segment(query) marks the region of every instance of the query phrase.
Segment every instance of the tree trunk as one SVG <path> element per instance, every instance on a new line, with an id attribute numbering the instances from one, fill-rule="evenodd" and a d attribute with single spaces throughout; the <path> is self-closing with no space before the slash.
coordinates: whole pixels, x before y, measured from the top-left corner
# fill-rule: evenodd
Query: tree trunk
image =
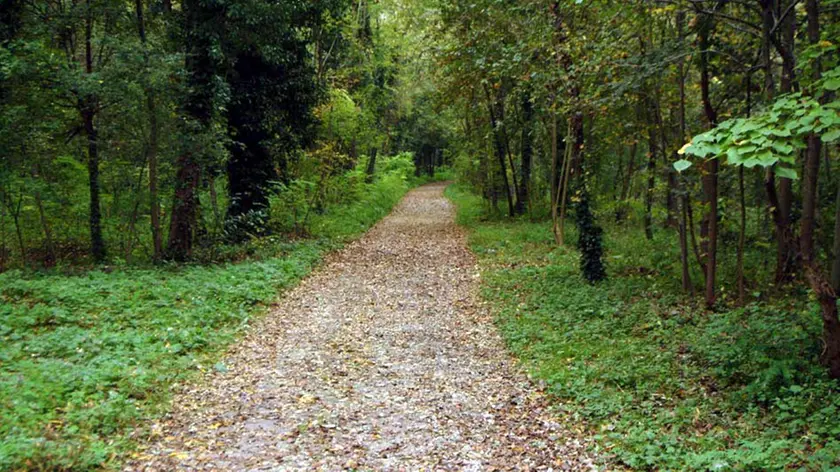
<path id="1" fill-rule="evenodd" d="M 680 201 L 681 213 L 679 230 L 681 263 L 681 278 L 683 291 L 694 295 L 694 287 L 691 280 L 689 265 L 688 236 L 688 226 L 689 222 L 688 215 L 690 202 L 688 196 L 688 190 L 685 184 L 684 179 L 680 179 L 681 195 Z M 686 132 L 685 59 L 681 57 L 678 63 L 678 79 L 679 101 L 678 117 L 679 125 L 679 142 L 683 142 L 686 138 Z M 679 10 L 676 20 L 678 32 L 678 37 L 681 44 L 684 40 L 684 29 L 685 13 Z"/>
<path id="2" fill-rule="evenodd" d="M 5 190 L 0 186 L 0 273 L 6 272 L 6 265 L 9 252 L 7 248 L 6 219 L 6 210 L 5 199 L 6 197 Z"/>
<path id="3" fill-rule="evenodd" d="M 746 202 L 745 193 L 744 170 L 744 166 L 738 166 L 739 203 L 740 208 L 739 235 L 737 253 L 737 265 L 736 270 L 737 274 L 738 300 L 739 305 L 744 306 L 746 299 L 745 279 L 744 268 L 744 255 L 746 236 Z"/>
<path id="4" fill-rule="evenodd" d="M 494 144 L 502 179 L 504 184 L 504 188 L 508 203 L 509 216 L 515 215 L 515 208 L 507 175 L 507 170 L 505 160 L 505 148 L 498 125 L 497 118 L 494 109 L 494 103 L 490 95 L 489 90 L 485 84 L 485 92 L 487 96 L 488 104 L 488 109 L 491 122 L 491 127 L 493 131 Z"/>
<path id="5" fill-rule="evenodd" d="M 793 198 L 792 180 L 784 177 L 778 177 L 778 190 L 776 189 L 775 176 L 770 169 L 765 178 L 765 185 L 775 228 L 774 233 L 777 245 L 776 264 L 774 278 L 774 283 L 778 286 L 791 282 L 799 270 L 799 253 L 791 217 Z M 795 57 L 792 53 L 796 26 L 795 14 L 789 14 L 781 28 L 782 38 L 778 48 L 782 57 L 782 71 L 780 83 L 780 93 L 788 93 L 793 90 L 795 81 Z M 772 62 L 765 64 L 765 95 L 769 103 L 775 95 L 772 76 Z M 764 40 L 767 44 L 768 56 L 771 40 L 770 32 L 765 24 Z M 772 22 L 773 14 L 771 5 L 769 15 Z"/>
<path id="6" fill-rule="evenodd" d="M 573 138 L 574 124 L 573 118 L 570 118 L 564 152 L 563 167 L 560 180 L 560 185 L 556 193 L 558 200 L 553 203 L 553 230 L 556 242 L 560 246 L 564 246 L 564 229 L 571 169 L 573 164 L 573 155 L 575 146 L 572 142 Z"/>
<path id="7" fill-rule="evenodd" d="M 529 199 L 529 188 L 530 182 L 533 151 L 533 138 L 532 134 L 533 122 L 533 109 L 530 92 L 526 90 L 523 94 L 522 101 L 523 121 L 523 125 L 521 141 L 521 181 L 519 184 L 516 205 L 516 213 L 521 215 L 525 213 L 527 204 Z"/>
<path id="8" fill-rule="evenodd" d="M 91 254 L 95 263 L 101 263 L 105 261 L 106 253 L 101 226 L 101 213 L 99 176 L 100 168 L 98 148 L 98 132 L 95 126 L 93 104 L 82 104 L 81 114 L 88 145 L 88 154 L 87 158 L 89 193 L 89 225 L 91 241 Z"/>
<path id="9" fill-rule="evenodd" d="M 135 0 L 136 18 L 139 38 L 143 47 L 144 67 L 146 75 L 144 79 L 144 91 L 146 98 L 146 107 L 149 123 L 149 140 L 146 147 L 145 157 L 149 168 L 149 201 L 153 250 L 153 261 L 158 262 L 162 257 L 163 250 L 160 217 L 160 208 L 158 192 L 158 162 L 157 158 L 158 146 L 158 127 L 156 101 L 154 92 L 148 76 L 150 72 L 150 65 L 145 26 L 145 19 L 143 5 L 143 0 Z"/>
<path id="10" fill-rule="evenodd" d="M 22 267 L 27 267 L 27 262 L 26 247 L 19 218 L 20 218 L 21 205 L 23 199 L 22 194 L 18 201 L 17 207 L 12 212 L 13 219 L 17 238 L 18 240 L 20 254 L 21 264 Z"/>
<path id="11" fill-rule="evenodd" d="M 39 213 L 39 217 L 44 235 L 46 254 L 43 262 L 45 267 L 53 267 L 56 262 L 56 254 L 54 242 L 52 237 L 52 233 L 48 218 L 47 218 L 40 191 L 36 189 L 34 192 L 34 196 Z"/>
<path id="12" fill-rule="evenodd" d="M 738 176 L 739 204 L 740 214 L 739 237 L 737 251 L 736 273 L 738 292 L 738 305 L 743 306 L 746 301 L 745 274 L 744 273 L 744 256 L 746 236 L 746 217 L 747 213 L 746 204 L 745 187 L 744 166 L 738 166 Z M 751 117 L 752 103 L 752 82 L 751 73 L 747 73 L 745 78 L 746 88 L 746 113 L 747 117 Z"/>
<path id="13" fill-rule="evenodd" d="M 762 65 L 764 72 L 764 88 L 767 102 L 771 103 L 773 98 L 775 86 L 774 84 L 773 63 L 771 60 L 771 32 L 775 24 L 775 7 L 778 0 L 760 0 L 762 24 L 762 39 L 760 55 Z"/>
<path id="14" fill-rule="evenodd" d="M 833 238 L 833 257 L 831 277 L 832 285 L 835 293 L 840 293 L 840 185 L 838 185 L 836 196 L 835 211 L 834 240 Z"/>
<path id="15" fill-rule="evenodd" d="M 813 263 L 806 266 L 806 276 L 820 306 L 823 323 L 823 328 L 825 347 L 822 355 L 822 359 L 828 369 L 830 378 L 840 379 L 840 318 L 838 318 L 837 299 L 836 293 L 819 270 L 819 264 Z"/>
<path id="16" fill-rule="evenodd" d="M 668 142 L 665 124 L 662 116 L 661 97 L 660 89 L 657 85 L 654 89 L 653 110 L 654 121 L 659 139 L 659 149 L 667 175 L 666 208 L 666 219 L 663 225 L 667 228 L 673 228 L 677 227 L 676 216 L 677 211 L 676 206 L 675 193 L 677 189 L 677 183 L 676 170 L 669 164 L 667 154 Z"/>
<path id="17" fill-rule="evenodd" d="M 653 128 L 653 119 L 649 118 L 648 130 L 649 146 L 648 158 L 646 170 L 647 174 L 647 186 L 645 194 L 645 204 L 644 227 L 646 239 L 653 240 L 653 222 L 652 213 L 654 192 L 655 188 L 656 166 L 657 147 L 656 142 L 656 137 Z"/>
<path id="18" fill-rule="evenodd" d="M 141 199 L 137 198 L 133 207 L 129 222 L 126 246 L 125 247 L 125 260 L 126 264 L 130 264 L 134 247 L 134 242 L 136 234 L 136 223 L 139 213 Z M 143 179 L 145 167 L 145 162 L 139 172 L 137 184 L 137 193 L 140 194 L 143 186 Z"/>
<path id="19" fill-rule="evenodd" d="M 666 206 L 667 214 L 664 226 L 670 228 L 674 228 L 678 226 L 677 219 L 677 212 L 678 212 L 676 195 L 679 187 L 676 170 L 668 163 L 665 151 L 663 147 L 663 157 L 665 160 L 664 165 L 665 163 L 667 174 L 667 183 Z"/>
<path id="20" fill-rule="evenodd" d="M 717 202 L 718 196 L 718 178 L 719 160 L 711 159 L 704 162 L 703 167 L 702 185 L 706 207 L 706 213 L 701 224 L 701 231 L 703 251 L 705 255 L 705 303 L 707 307 L 712 308 L 716 301 L 715 285 L 717 254 L 718 216 Z M 714 18 L 707 16 L 699 19 L 698 37 L 700 50 L 699 57 L 701 94 L 705 118 L 708 130 L 717 126 L 717 114 L 712 104 L 710 94 L 709 49 L 710 45 L 709 39 L 714 26 Z"/>
<path id="21" fill-rule="evenodd" d="M 83 127 L 87 140 L 88 157 L 87 161 L 89 182 L 89 223 L 91 242 L 91 254 L 95 263 L 101 263 L 105 261 L 106 251 L 101 228 L 101 216 L 99 176 L 100 168 L 98 143 L 98 131 L 95 125 L 95 117 L 98 110 L 98 100 L 96 96 L 89 94 L 79 101 L 78 108 L 82 119 Z M 92 44 L 93 22 L 90 0 L 88 1 L 85 22 L 85 73 L 89 75 L 93 73 L 93 53 Z"/>
<path id="22" fill-rule="evenodd" d="M 3 196 L 3 200 L 1 203 L 7 208 L 12 217 L 19 246 L 20 258 L 22 267 L 26 267 L 27 263 L 26 247 L 20 223 L 20 215 L 23 199 L 23 194 L 20 195 L 16 205 L 14 202 L 10 194 L 8 192 Z"/>
<path id="23" fill-rule="evenodd" d="M 837 307 L 837 294 L 821 270 L 814 246 L 814 231 L 817 200 L 817 185 L 822 143 L 818 135 L 813 134 L 808 137 L 804 177 L 802 186 L 803 212 L 801 222 L 800 244 L 808 282 L 818 301 L 821 309 L 825 346 L 823 361 L 827 365 L 831 378 L 840 379 L 840 320 Z M 808 40 L 813 46 L 820 42 L 819 0 L 806 0 Z M 812 63 L 812 79 L 817 82 L 821 76 L 821 64 L 818 56 Z M 824 97 L 819 98 L 824 102 Z"/>
<path id="24" fill-rule="evenodd" d="M 212 54 L 213 44 L 211 32 L 218 17 L 224 16 L 219 5 L 206 3 L 200 0 L 184 0 L 183 7 L 186 23 L 185 30 L 186 52 L 187 92 L 182 102 L 184 147 L 176 161 L 176 182 L 170 222 L 170 232 L 165 257 L 177 261 L 184 261 L 191 257 L 194 236 L 196 231 L 198 202 L 198 188 L 201 172 L 197 150 L 203 151 L 201 147 L 202 138 L 209 132 L 212 124 L 215 91 L 214 87 L 216 67 Z"/>
<path id="25" fill-rule="evenodd" d="M 269 185 L 278 179 L 273 157 L 265 144 L 270 138 L 264 124 L 267 120 L 260 105 L 258 91 L 266 87 L 265 83 L 277 72 L 275 66 L 267 62 L 260 52 L 255 50 L 248 50 L 237 55 L 233 73 L 229 79 L 232 97 L 229 104 L 227 116 L 232 142 L 229 147 L 230 157 L 227 165 L 228 185 L 230 200 L 228 210 L 228 222 L 235 240 L 240 241 L 255 230 L 259 233 L 266 231 L 269 203 Z"/>
<path id="26" fill-rule="evenodd" d="M 366 181 L 369 183 L 373 182 L 375 172 L 376 160 L 378 151 L 379 150 L 375 147 L 370 150 L 370 155 L 369 160 L 366 171 Z"/>
<path id="27" fill-rule="evenodd" d="M 687 232 L 688 222 L 688 206 L 690 203 L 687 197 L 687 194 L 684 190 L 680 200 L 681 204 L 681 215 L 679 227 L 681 269 L 681 275 L 682 287 L 685 292 L 690 293 L 694 296 L 694 288 L 691 279 L 689 268 L 689 262 L 688 239 Z"/>
<path id="28" fill-rule="evenodd" d="M 776 263 L 774 282 L 777 286 L 782 285 L 790 281 L 798 265 L 796 245 L 789 214 L 790 205 L 790 179 L 781 179 L 778 192 L 776 191 L 775 174 L 772 169 L 768 169 L 765 174 L 765 187 L 768 198 L 769 210 L 773 220 L 775 229 L 775 237 L 777 242 Z M 784 200 L 781 195 L 787 195 Z"/>
<path id="29" fill-rule="evenodd" d="M 149 141 L 146 156 L 149 169 L 149 199 L 152 237 L 153 241 L 153 261 L 158 262 L 163 256 L 162 232 L 160 220 L 161 212 L 158 191 L 158 161 L 157 157 L 158 139 L 158 128 L 156 107 L 154 97 L 150 90 L 147 93 L 147 110 L 149 114 L 150 128 Z"/>
<path id="30" fill-rule="evenodd" d="M 815 260 L 814 236 L 817 199 L 818 172 L 821 161 L 822 141 L 817 134 L 812 133 L 807 138 L 807 148 L 805 154 L 804 174 L 802 184 L 802 210 L 800 236 L 800 248 L 803 260 L 807 264 Z M 818 0 L 807 0 L 806 4 L 808 37 L 811 44 L 816 45 L 820 39 L 819 12 Z M 814 59 L 812 66 L 812 79 L 817 82 L 821 76 L 821 65 L 819 59 Z"/>
<path id="31" fill-rule="evenodd" d="M 200 170 L 199 166 L 192 155 L 188 153 L 182 153 L 176 163 L 176 185 L 170 222 L 169 238 L 165 258 L 181 262 L 185 261 L 191 256 L 194 236 L 196 230 L 198 201 L 197 189 L 199 184 Z"/>
<path id="32" fill-rule="evenodd" d="M 498 130 L 504 145 L 505 153 L 507 157 L 510 170 L 512 187 L 511 192 L 514 199 L 514 210 L 516 213 L 516 204 L 515 199 L 519 192 L 519 184 L 509 138 L 505 125 L 506 121 L 506 111 L 505 106 L 506 92 L 503 84 L 499 89 L 497 97 L 495 98 L 496 110 L 496 122 L 500 125 Z"/>
<path id="33" fill-rule="evenodd" d="M 550 144 L 551 152 L 551 160 L 550 181 L 549 185 L 550 189 L 550 200 L 552 203 L 552 215 L 556 214 L 556 207 L 555 203 L 558 199 L 556 194 L 559 187 L 560 173 L 562 165 L 559 161 L 558 134 L 557 125 L 557 115 L 552 106 L 550 113 L 551 113 Z"/>
<path id="34" fill-rule="evenodd" d="M 620 195 L 618 208 L 616 209 L 615 220 L 618 223 L 625 219 L 627 211 L 626 202 L 629 197 L 629 193 L 635 168 L 635 162 L 638 149 L 638 143 L 634 141 L 631 146 L 628 160 L 627 169 L 623 181 Z"/>
<path id="35" fill-rule="evenodd" d="M 209 189 L 211 208 L 213 213 L 214 219 L 213 238 L 215 239 L 221 232 L 223 228 L 223 220 L 221 211 L 218 202 L 218 194 L 216 188 L 216 183 L 215 178 L 212 174 L 207 177 L 207 184 Z"/>

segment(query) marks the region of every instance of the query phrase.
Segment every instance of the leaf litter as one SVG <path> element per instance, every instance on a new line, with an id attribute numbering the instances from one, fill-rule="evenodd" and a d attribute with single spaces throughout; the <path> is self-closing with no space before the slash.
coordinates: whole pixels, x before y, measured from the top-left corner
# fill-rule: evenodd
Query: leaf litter
<path id="1" fill-rule="evenodd" d="M 411 191 L 397 207 L 362 238 L 329 257 L 319 269 L 280 299 L 277 306 L 251 329 L 203 379 L 183 387 L 174 397 L 172 411 L 146 431 L 147 438 L 125 467 L 125 471 L 214 470 L 251 471 L 332 470 L 469 470 L 597 470 L 581 426 L 551 410 L 543 391 L 530 382 L 508 353 L 477 293 L 479 276 L 475 259 L 466 248 L 465 232 L 454 223 L 454 206 L 443 196 L 444 184 L 432 184 Z"/>

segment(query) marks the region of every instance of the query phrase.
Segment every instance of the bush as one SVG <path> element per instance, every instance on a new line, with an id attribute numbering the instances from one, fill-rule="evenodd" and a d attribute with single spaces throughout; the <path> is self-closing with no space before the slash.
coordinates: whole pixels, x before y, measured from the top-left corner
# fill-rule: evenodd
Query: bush
<path id="1" fill-rule="evenodd" d="M 332 174 L 328 172 L 306 180 L 296 180 L 287 185 L 277 184 L 270 201 L 269 227 L 276 233 L 328 238 L 353 236 L 386 214 L 390 209 L 407 191 L 411 185 L 420 184 L 421 180 L 414 178 L 414 164 L 411 154 L 404 153 L 396 156 L 381 158 L 372 182 L 367 183 L 365 171 L 368 162 L 364 159 L 353 168 L 340 173 Z"/>

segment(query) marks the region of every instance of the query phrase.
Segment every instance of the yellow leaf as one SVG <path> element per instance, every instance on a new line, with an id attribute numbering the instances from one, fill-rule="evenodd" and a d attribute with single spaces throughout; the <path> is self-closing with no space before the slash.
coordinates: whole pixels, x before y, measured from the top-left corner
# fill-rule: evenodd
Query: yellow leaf
<path id="1" fill-rule="evenodd" d="M 317 399 L 313 396 L 309 394 L 304 394 L 298 399 L 298 403 L 304 405 L 310 405 L 315 403 Z"/>

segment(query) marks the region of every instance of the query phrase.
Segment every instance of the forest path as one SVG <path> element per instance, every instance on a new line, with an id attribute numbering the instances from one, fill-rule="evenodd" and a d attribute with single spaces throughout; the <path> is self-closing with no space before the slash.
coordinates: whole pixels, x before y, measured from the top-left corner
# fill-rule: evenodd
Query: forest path
<path id="1" fill-rule="evenodd" d="M 228 353 L 222 368 L 176 395 L 173 412 L 154 427 L 156 442 L 144 446 L 125 470 L 228 470 L 232 471 L 339 470 L 586 470 L 593 468 L 581 442 L 549 412 L 543 395 L 529 382 L 509 356 L 492 322 L 476 303 L 478 275 L 475 259 L 466 248 L 465 234 L 454 222 L 454 208 L 443 195 L 445 184 L 432 184 L 411 191 L 393 212 L 361 238 L 334 255 L 293 290 L 236 345 Z"/>

